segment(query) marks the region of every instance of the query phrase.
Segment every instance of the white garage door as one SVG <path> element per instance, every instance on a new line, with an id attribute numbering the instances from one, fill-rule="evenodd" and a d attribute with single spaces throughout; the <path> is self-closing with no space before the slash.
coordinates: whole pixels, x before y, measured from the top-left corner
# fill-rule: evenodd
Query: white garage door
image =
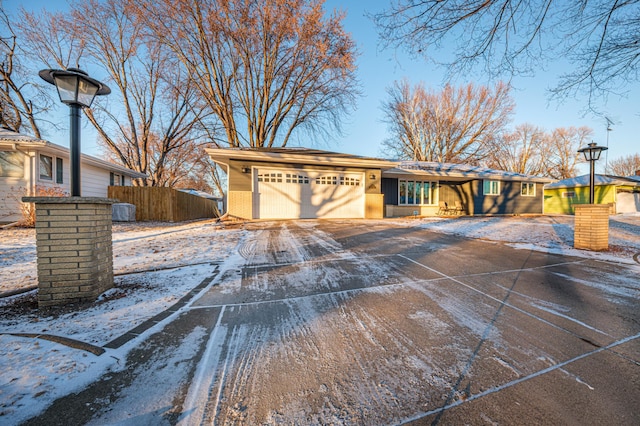
<path id="1" fill-rule="evenodd" d="M 254 196 L 253 203 L 254 217 L 264 219 L 308 218 L 364 218 L 364 186 L 362 173 L 339 173 L 308 171 L 298 171 L 275 169 L 257 169 L 254 175 Z"/>

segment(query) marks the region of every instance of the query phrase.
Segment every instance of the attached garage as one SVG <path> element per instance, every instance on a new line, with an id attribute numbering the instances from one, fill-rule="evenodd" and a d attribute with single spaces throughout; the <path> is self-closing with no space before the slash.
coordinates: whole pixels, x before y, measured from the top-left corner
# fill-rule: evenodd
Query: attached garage
<path id="1" fill-rule="evenodd" d="M 333 218 L 383 218 L 383 198 L 381 190 L 381 180 L 382 170 L 392 167 L 394 163 L 384 160 L 303 148 L 246 148 L 224 149 L 206 149 L 211 159 L 227 172 L 227 211 L 230 216 L 246 219 L 292 219 L 303 218 L 316 219 Z"/>
<path id="2" fill-rule="evenodd" d="M 295 170 L 263 168 L 256 168 L 253 172 L 253 215 L 255 219 L 329 218 L 365 218 L 364 173 L 343 173 L 326 171 Z"/>

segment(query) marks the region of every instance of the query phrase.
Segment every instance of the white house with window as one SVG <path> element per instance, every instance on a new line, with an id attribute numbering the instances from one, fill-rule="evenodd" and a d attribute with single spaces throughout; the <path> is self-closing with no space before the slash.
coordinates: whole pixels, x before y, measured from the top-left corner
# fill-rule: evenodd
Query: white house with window
<path id="1" fill-rule="evenodd" d="M 26 135 L 0 128 L 0 223 L 10 223 L 22 219 L 21 208 L 21 197 L 28 195 L 63 195 L 69 193 L 69 149 L 65 147 Z M 115 164 L 87 155 L 81 154 L 81 195 L 89 197 L 106 197 L 108 185 L 131 185 L 132 179 L 145 177 L 145 175 Z"/>

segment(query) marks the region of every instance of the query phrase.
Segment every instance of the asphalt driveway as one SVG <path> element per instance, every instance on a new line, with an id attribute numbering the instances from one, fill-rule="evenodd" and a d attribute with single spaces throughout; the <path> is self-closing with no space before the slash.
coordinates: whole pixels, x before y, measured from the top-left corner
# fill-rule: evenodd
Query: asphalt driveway
<path id="1" fill-rule="evenodd" d="M 187 305 L 178 318 L 162 326 L 140 347 L 130 353 L 125 370 L 108 375 L 82 392 L 59 400 L 30 424 L 109 423 L 154 424 L 556 424 L 640 424 L 640 294 L 637 270 L 623 265 L 515 249 L 502 244 L 476 241 L 378 221 L 302 221 L 249 223 L 250 235 L 237 248 L 238 260 L 233 268 L 223 269 L 200 295 Z M 171 395 L 154 395 L 154 382 L 170 380 L 175 385 Z M 149 396 L 146 404 L 128 405 L 127 395 L 146 392 Z M 186 340 L 198 340 L 196 352 L 183 354 Z"/>

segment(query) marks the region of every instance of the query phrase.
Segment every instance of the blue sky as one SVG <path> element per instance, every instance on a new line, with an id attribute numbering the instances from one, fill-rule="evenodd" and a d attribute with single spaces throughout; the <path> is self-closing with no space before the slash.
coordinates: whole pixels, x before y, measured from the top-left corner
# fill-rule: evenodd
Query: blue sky
<path id="1" fill-rule="evenodd" d="M 325 3 L 329 9 L 337 8 L 347 11 L 345 26 L 358 44 L 361 54 L 358 71 L 365 96 L 360 100 L 358 108 L 346 127 L 346 135 L 339 140 L 336 149 L 355 154 L 377 156 L 380 152 L 380 142 L 387 137 L 386 125 L 381 121 L 383 117 L 381 105 L 386 96 L 385 90 L 396 81 L 407 77 L 413 84 L 422 81 L 427 85 L 437 89 L 443 85 L 444 71 L 420 59 L 410 57 L 400 50 L 381 50 L 377 33 L 372 21 L 364 15 L 379 12 L 389 5 L 389 0 L 329 0 Z M 548 71 L 540 71 L 532 78 L 519 78 L 512 81 L 514 88 L 512 95 L 516 103 L 516 109 L 511 127 L 524 123 L 531 123 L 550 131 L 558 127 L 589 126 L 594 130 L 594 141 L 600 145 L 607 145 L 606 119 L 584 114 L 587 99 L 570 99 L 561 104 L 549 102 L 546 90 L 554 84 L 558 75 L 562 73 L 561 64 L 549 64 Z M 611 95 L 606 105 L 599 105 L 609 118 L 615 122 L 609 135 L 609 160 L 640 152 L 640 81 L 630 88 L 626 99 Z M 454 84 L 481 83 L 487 82 L 460 77 Z M 597 165 L 597 171 L 605 164 L 601 160 Z M 588 166 L 581 169 L 586 173 Z"/>
<path id="2" fill-rule="evenodd" d="M 381 106 L 386 97 L 386 88 L 392 85 L 394 81 L 408 78 L 411 83 L 424 82 L 427 87 L 440 88 L 443 84 L 444 71 L 421 59 L 413 58 L 400 51 L 381 48 L 376 30 L 372 22 L 365 14 L 381 11 L 390 4 L 388 0 L 326 0 L 327 11 L 336 8 L 346 11 L 345 27 L 355 40 L 361 55 L 358 61 L 358 76 L 362 86 L 363 96 L 359 99 L 357 109 L 344 124 L 344 135 L 318 148 L 366 156 L 381 156 L 381 142 L 388 137 L 386 126 L 382 121 L 383 117 Z M 640 82 L 631 86 L 626 97 L 610 96 L 606 105 L 599 106 L 614 123 L 612 132 L 607 132 L 605 119 L 584 113 L 586 99 L 570 99 L 561 104 L 549 102 L 546 89 L 554 84 L 562 70 L 559 64 L 549 64 L 547 70 L 538 72 L 531 78 L 519 78 L 512 81 L 516 106 L 512 127 L 524 123 L 531 123 L 550 131 L 558 127 L 581 126 L 586 125 L 594 130 L 594 141 L 600 145 L 606 145 L 608 133 L 609 159 L 640 152 Z M 21 6 L 37 11 L 44 7 L 50 10 L 66 9 L 67 2 L 63 0 L 1 0 L 10 12 Z M 85 125 L 82 140 L 82 151 L 94 155 L 98 153 L 94 132 Z M 46 135 L 53 142 L 64 145 L 68 145 L 68 133 Z M 454 84 L 487 83 L 470 77 L 466 80 L 463 75 L 456 80 Z M 59 110 L 64 125 L 67 109 L 61 105 Z M 603 160 L 597 163 L 597 171 L 604 167 Z M 97 69 L 94 78 L 102 78 Z M 589 171 L 587 167 L 582 167 L 583 172 Z"/>

